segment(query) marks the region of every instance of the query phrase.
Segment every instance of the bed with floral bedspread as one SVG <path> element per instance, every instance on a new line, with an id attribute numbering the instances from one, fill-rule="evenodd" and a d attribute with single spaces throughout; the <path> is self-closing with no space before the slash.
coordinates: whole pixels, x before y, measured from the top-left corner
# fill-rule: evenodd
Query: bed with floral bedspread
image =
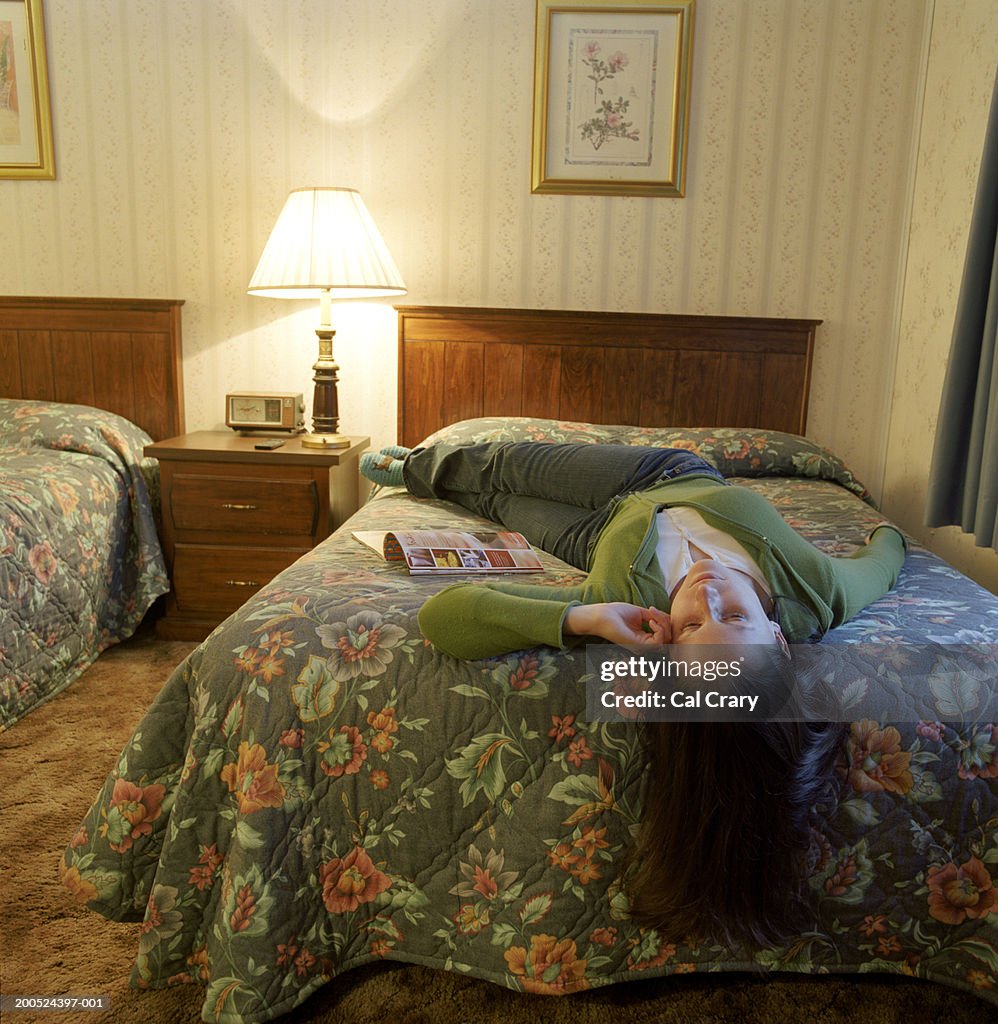
<path id="1" fill-rule="evenodd" d="M 8 727 L 75 680 L 105 648 L 131 635 L 156 597 L 168 590 L 166 569 L 157 535 L 149 487 L 155 483 L 155 464 L 143 458 L 143 446 L 151 441 L 137 426 L 114 414 L 84 406 L 0 399 L 0 730 Z"/>
<path id="2" fill-rule="evenodd" d="M 998 1001 L 998 786 L 998 725 L 862 720 L 852 723 L 841 754 L 841 799 L 818 808 L 811 844 L 814 924 L 788 945 L 741 960 L 708 938 L 693 944 L 631 924 L 616 871 L 640 816 L 643 767 L 636 727 L 585 719 L 584 654 L 541 648 L 481 662 L 460 662 L 436 652 L 421 637 L 415 616 L 423 600 L 447 581 L 411 577 L 353 540 L 350 530 L 482 523 L 458 507 L 383 489 L 340 531 L 283 573 L 222 625 L 174 673 L 125 748 L 64 856 L 64 882 L 77 898 L 110 918 L 144 920 L 132 982 L 143 988 L 193 982 L 205 986 L 204 1019 L 262 1021 L 278 1016 L 353 967 L 384 957 L 459 971 L 525 992 L 555 995 L 657 975 L 762 969 L 816 973 L 890 972 L 926 978 Z M 829 553 L 846 553 L 881 519 L 862 487 L 832 455 L 797 437 L 755 431 L 660 430 L 515 419 L 463 421 L 436 435 L 451 440 L 522 438 L 687 446 L 698 451 L 741 486 L 757 487 L 799 531 Z M 998 600 L 913 543 L 897 588 L 833 634 L 837 640 L 895 642 L 902 672 L 905 641 L 998 641 Z M 548 583 L 578 582 L 580 572 L 542 554 Z"/>

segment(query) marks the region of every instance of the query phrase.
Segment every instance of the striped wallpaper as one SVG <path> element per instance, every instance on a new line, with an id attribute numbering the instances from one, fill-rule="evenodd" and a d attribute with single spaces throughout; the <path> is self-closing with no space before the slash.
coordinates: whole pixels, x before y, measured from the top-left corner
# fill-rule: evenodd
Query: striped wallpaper
<path id="1" fill-rule="evenodd" d="M 875 490 L 882 484 L 898 331 L 899 306 L 932 0 L 697 0 L 686 198 L 531 196 L 530 189 L 534 0 L 45 0 L 58 179 L 54 182 L 0 182 L 0 292 L 184 297 L 187 418 L 192 429 L 220 426 L 224 391 L 234 388 L 308 389 L 318 310 L 306 304 L 247 297 L 245 287 L 288 190 L 311 183 L 359 187 L 409 286 L 406 302 L 820 317 L 809 433 L 842 454 Z M 383 444 L 395 439 L 395 317 L 388 303 L 344 305 L 338 323 L 342 428 Z M 939 8 L 989 7 L 991 0 L 935 0 Z"/>
<path id="2" fill-rule="evenodd" d="M 998 5 L 988 0 L 936 0 L 924 88 L 924 110 L 920 125 L 910 227 L 901 304 L 900 324 L 882 499 L 883 509 L 930 548 L 998 595 L 998 552 L 974 546 L 974 538 L 955 527 L 928 530 L 921 524 L 926 502 L 928 468 L 964 265 L 966 247 L 998 57 Z"/>

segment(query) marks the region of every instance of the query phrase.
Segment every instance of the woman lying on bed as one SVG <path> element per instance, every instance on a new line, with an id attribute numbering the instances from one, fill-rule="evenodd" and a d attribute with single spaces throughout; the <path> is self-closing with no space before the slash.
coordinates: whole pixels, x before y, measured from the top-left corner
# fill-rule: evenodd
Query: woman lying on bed
<path id="1" fill-rule="evenodd" d="M 905 558 L 905 539 L 895 528 L 878 526 L 854 556 L 836 559 L 820 552 L 792 529 L 764 497 L 746 488 L 730 486 L 712 465 L 685 449 L 654 449 L 618 445 L 507 442 L 390 450 L 362 457 L 362 471 L 378 484 L 404 484 L 413 495 L 447 499 L 525 535 L 530 542 L 589 573 L 582 586 L 563 588 L 487 582 L 458 582 L 429 599 L 419 613 L 420 628 L 437 649 L 462 659 L 480 659 L 543 644 L 562 648 L 589 636 L 620 644 L 771 644 L 778 666 L 793 643 L 819 637 L 892 589 Z M 749 723 L 661 723 L 645 728 L 651 772 L 640 831 L 625 879 L 636 919 L 671 936 L 712 935 L 731 946 L 776 944 L 806 925 L 806 853 L 810 810 L 830 786 L 842 730 L 806 722 L 769 721 Z"/>
<path id="2" fill-rule="evenodd" d="M 590 574 L 580 587 L 559 588 L 501 583 L 461 582 L 431 598 L 420 612 L 420 628 L 439 650 L 466 659 L 489 657 L 542 644 L 564 647 L 568 636 L 591 636 L 617 643 L 799 643 L 845 621 L 893 587 L 904 558 L 904 539 L 897 529 L 878 527 L 853 557 L 832 559 L 798 535 L 767 500 L 749 489 L 729 485 L 714 467 L 690 451 L 617 445 L 519 442 L 463 445 L 435 445 L 398 458 L 374 455 L 361 460 L 365 473 L 378 482 L 404 483 L 413 495 L 447 499 L 523 534 L 532 543 Z"/>

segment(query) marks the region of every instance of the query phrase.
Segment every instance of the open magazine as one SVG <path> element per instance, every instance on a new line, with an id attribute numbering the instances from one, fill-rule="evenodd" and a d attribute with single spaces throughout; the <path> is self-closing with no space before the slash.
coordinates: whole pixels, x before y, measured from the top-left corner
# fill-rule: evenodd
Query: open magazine
<path id="1" fill-rule="evenodd" d="M 405 561 L 411 574 L 527 573 L 544 571 L 540 561 L 527 540 L 521 534 L 509 531 L 483 532 L 468 532 L 442 529 L 411 531 L 354 531 L 354 538 L 373 549 L 387 561 Z"/>

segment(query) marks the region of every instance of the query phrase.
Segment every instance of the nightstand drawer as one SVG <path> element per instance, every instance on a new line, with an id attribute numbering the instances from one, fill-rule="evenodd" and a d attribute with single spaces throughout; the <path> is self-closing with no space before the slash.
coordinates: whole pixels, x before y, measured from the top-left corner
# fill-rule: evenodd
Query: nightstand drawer
<path id="1" fill-rule="evenodd" d="M 173 474 L 169 503 L 174 528 L 179 531 L 222 531 L 229 533 L 292 535 L 314 535 L 321 507 L 315 481 L 311 479 L 270 479 L 247 476 L 189 474 L 181 471 Z"/>
<path id="2" fill-rule="evenodd" d="M 220 547 L 178 544 L 174 550 L 173 571 L 173 590 L 177 610 L 181 612 L 215 612 L 224 616 L 235 610 L 282 570 L 294 562 L 309 549 Z"/>

